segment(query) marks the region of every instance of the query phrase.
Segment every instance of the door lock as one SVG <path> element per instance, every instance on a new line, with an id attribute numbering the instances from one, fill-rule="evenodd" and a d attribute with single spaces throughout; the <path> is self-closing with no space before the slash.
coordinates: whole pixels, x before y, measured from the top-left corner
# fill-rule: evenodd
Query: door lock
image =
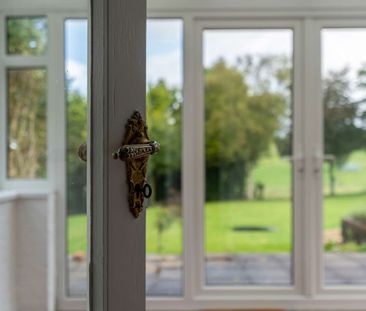
<path id="1" fill-rule="evenodd" d="M 147 132 L 147 127 L 139 112 L 135 111 L 126 124 L 126 128 L 125 137 L 122 145 L 117 151 L 113 153 L 113 158 L 126 162 L 127 180 L 129 188 L 128 200 L 130 209 L 135 218 L 138 218 L 143 209 L 144 198 L 150 198 L 152 193 L 152 188 L 147 182 L 147 166 L 150 155 L 157 153 L 160 149 L 160 145 L 158 142 L 150 140 Z"/>

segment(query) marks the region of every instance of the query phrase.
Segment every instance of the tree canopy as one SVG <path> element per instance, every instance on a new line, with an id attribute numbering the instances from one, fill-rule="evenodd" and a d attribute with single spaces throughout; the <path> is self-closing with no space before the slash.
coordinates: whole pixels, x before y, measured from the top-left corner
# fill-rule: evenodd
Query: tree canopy
<path id="1" fill-rule="evenodd" d="M 363 149 L 366 145 L 366 114 L 363 105 L 365 99 L 357 100 L 352 99 L 352 93 L 351 82 L 349 78 L 349 69 L 345 68 L 336 72 L 330 72 L 323 82 L 324 127 L 324 149 L 325 153 L 335 156 L 336 163 L 339 165 L 343 164 L 354 150 Z M 363 88 L 362 79 L 359 87 Z M 361 77 L 364 71 L 360 71 Z"/>
<path id="2" fill-rule="evenodd" d="M 208 200 L 241 198 L 245 197 L 245 184 L 247 176 L 261 155 L 266 152 L 280 126 L 280 120 L 284 116 L 287 102 L 284 95 L 271 89 L 273 82 L 260 77 L 256 77 L 257 81 L 262 81 L 262 87 L 253 92 L 248 85 L 246 79 L 250 76 L 249 69 L 245 66 L 229 66 L 222 59 L 205 70 L 205 136 L 206 178 L 211 181 L 206 186 L 206 196 Z M 169 88 L 163 80 L 154 85 L 149 85 L 147 96 L 147 106 L 148 124 L 151 137 L 158 140 L 162 146 L 161 152 L 158 157 L 152 157 L 149 166 L 150 177 L 154 182 L 158 200 L 167 200 L 173 195 L 180 192 L 181 164 L 181 115 L 182 99 L 179 89 Z M 250 70 L 257 72 L 257 65 L 252 62 Z M 261 64 L 263 70 L 277 70 Z"/>
<path id="3" fill-rule="evenodd" d="M 9 54 L 26 55 L 39 55 L 44 53 L 46 49 L 47 33 L 47 28 L 46 19 L 41 17 L 8 17 L 7 20 L 7 51 Z"/>
<path id="4" fill-rule="evenodd" d="M 280 127 L 280 118 L 284 113 L 286 105 L 286 100 L 281 94 L 272 92 L 266 87 L 261 88 L 256 92 L 250 91 L 247 81 L 249 77 L 248 73 L 237 68 L 228 66 L 222 59 L 205 71 L 205 142 L 206 164 L 206 180 L 211 181 L 206 186 L 206 199 L 210 200 L 227 199 L 238 199 L 246 197 L 246 180 L 252 168 L 260 157 L 267 151 L 270 144 L 273 140 L 276 132 Z"/>

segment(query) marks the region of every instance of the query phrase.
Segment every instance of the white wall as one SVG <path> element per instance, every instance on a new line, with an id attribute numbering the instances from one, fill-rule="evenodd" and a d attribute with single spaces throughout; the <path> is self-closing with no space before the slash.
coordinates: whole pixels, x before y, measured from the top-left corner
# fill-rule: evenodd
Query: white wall
<path id="1" fill-rule="evenodd" d="M 0 192 L 0 307 L 1 311 L 53 311 L 55 304 L 55 283 L 56 279 L 55 268 L 55 237 L 54 230 L 55 226 L 54 213 L 54 195 L 46 193 L 30 194 L 8 193 Z"/>
<path id="2" fill-rule="evenodd" d="M 14 203 L 15 193 L 7 192 L 0 195 L 0 277 L 0 293 L 1 311 L 16 311 L 15 296 L 15 263 L 14 265 L 15 257 L 15 229 L 14 231 L 15 223 Z"/>

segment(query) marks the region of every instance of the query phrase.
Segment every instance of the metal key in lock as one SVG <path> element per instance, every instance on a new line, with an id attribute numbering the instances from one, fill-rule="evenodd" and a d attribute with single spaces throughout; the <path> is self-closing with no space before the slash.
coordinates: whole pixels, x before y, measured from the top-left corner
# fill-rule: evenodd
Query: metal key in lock
<path id="1" fill-rule="evenodd" d="M 151 186 L 147 183 L 142 186 L 139 184 L 135 185 L 135 192 L 138 193 L 142 193 L 145 198 L 150 198 L 152 194 L 152 190 Z"/>

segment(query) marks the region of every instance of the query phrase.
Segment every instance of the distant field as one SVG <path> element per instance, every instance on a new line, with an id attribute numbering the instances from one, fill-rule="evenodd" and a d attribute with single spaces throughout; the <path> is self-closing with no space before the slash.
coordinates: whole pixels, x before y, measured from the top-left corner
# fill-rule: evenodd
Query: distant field
<path id="1" fill-rule="evenodd" d="M 251 183 L 262 182 L 265 186 L 265 199 L 261 201 L 210 202 L 206 204 L 205 213 L 206 227 L 205 225 L 206 249 L 210 253 L 266 252 L 288 252 L 291 248 L 291 223 L 292 215 L 289 194 L 291 176 L 289 162 L 272 155 L 259 162 L 251 177 Z M 341 219 L 349 214 L 366 208 L 366 152 L 355 152 L 350 158 L 346 166 L 342 169 L 336 169 L 336 197 L 325 197 L 324 201 L 325 207 L 324 224 L 326 229 L 339 229 Z M 86 251 L 86 219 L 85 215 L 70 216 L 68 221 L 69 229 L 69 253 L 73 254 L 78 251 Z M 163 232 L 161 240 L 162 248 L 162 253 L 176 254 L 181 252 L 182 231 L 180 218 L 176 218 L 172 224 Z M 156 253 L 158 249 L 157 242 L 157 230 L 156 223 L 160 207 L 150 206 L 147 212 L 147 253 Z M 263 226 L 270 227 L 274 231 L 260 232 L 233 231 L 234 228 L 244 226 Z M 324 188 L 326 195 L 329 191 L 328 182 L 328 165 L 324 169 Z"/>
<path id="2" fill-rule="evenodd" d="M 292 179 L 290 161 L 287 159 L 283 159 L 278 156 L 274 150 L 268 156 L 259 161 L 256 167 L 254 168 L 251 180 L 252 183 L 259 182 L 263 183 L 265 186 L 265 195 L 269 198 L 282 198 L 290 196 L 290 187 Z M 345 165 L 341 168 L 336 168 L 335 171 L 337 193 L 343 194 L 348 193 L 357 193 L 366 192 L 366 151 L 357 151 L 352 154 Z M 324 193 L 329 195 L 329 165 L 326 161 L 323 171 L 323 179 Z"/>

